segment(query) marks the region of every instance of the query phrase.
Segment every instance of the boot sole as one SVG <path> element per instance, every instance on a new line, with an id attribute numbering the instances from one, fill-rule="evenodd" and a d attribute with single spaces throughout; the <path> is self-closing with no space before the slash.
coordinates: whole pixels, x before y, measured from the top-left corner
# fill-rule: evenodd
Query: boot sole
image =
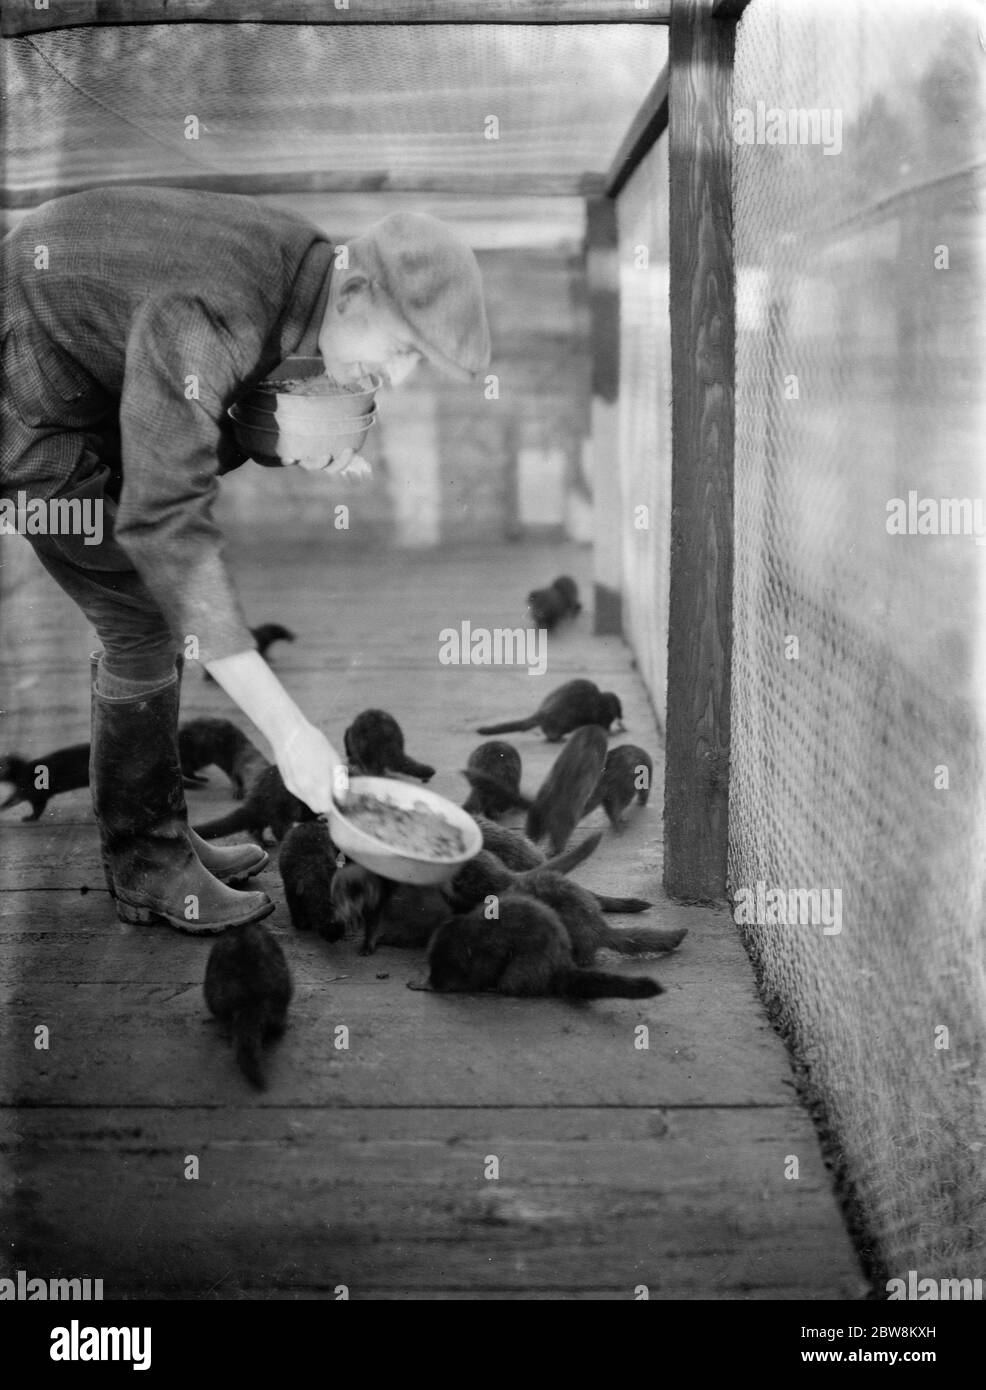
<path id="1" fill-rule="evenodd" d="M 259 908 L 242 916 L 219 923 L 193 922 L 149 908 L 126 903 L 117 897 L 115 901 L 119 920 L 131 925 L 152 925 L 164 923 L 186 934 L 195 936 L 218 935 L 233 927 L 264 919 L 275 910 L 275 902 L 269 901 Z"/>

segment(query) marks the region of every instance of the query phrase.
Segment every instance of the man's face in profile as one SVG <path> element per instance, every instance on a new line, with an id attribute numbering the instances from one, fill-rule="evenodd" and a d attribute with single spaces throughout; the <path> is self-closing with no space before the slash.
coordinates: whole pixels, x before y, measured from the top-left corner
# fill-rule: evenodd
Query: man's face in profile
<path id="1" fill-rule="evenodd" d="M 377 293 L 364 277 L 353 277 L 342 289 L 338 297 L 330 297 L 318 339 L 318 348 L 325 364 L 327 374 L 340 384 L 350 384 L 369 373 L 375 373 L 394 386 L 405 379 L 421 359 L 421 354 L 413 345 L 409 328 L 384 295 Z"/>

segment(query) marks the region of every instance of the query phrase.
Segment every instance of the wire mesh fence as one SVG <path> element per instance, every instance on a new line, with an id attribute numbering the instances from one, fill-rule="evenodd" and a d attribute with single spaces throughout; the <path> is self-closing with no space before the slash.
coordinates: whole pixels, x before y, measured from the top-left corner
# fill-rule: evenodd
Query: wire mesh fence
<path id="1" fill-rule="evenodd" d="M 2 87 L 8 99 L 2 148 L 6 186 L 22 192 L 104 179 L 326 171 L 367 177 L 425 175 L 437 186 L 464 176 L 528 173 L 536 177 L 604 171 L 666 54 L 667 34 L 656 26 L 459 25 L 321 26 L 205 23 L 65 29 L 3 42 Z"/>
<path id="2" fill-rule="evenodd" d="M 986 547 L 982 517 L 984 304 L 981 8 L 974 4 L 806 3 L 753 0 L 738 29 L 734 91 L 734 174 L 737 280 L 736 535 L 729 883 L 753 920 L 746 929 L 778 1017 L 804 1062 L 831 1129 L 834 1159 L 850 1183 L 882 1266 L 940 1277 L 982 1277 L 986 1234 L 986 1091 L 986 758 Z M 828 924 L 791 919 L 791 889 L 811 890 L 830 905 Z"/>

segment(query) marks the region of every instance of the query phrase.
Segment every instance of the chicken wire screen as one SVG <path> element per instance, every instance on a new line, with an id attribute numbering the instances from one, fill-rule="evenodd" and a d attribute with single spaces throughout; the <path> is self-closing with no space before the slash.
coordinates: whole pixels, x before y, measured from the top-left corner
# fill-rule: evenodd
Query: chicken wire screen
<path id="1" fill-rule="evenodd" d="M 33 200 L 106 178 L 195 177 L 229 174 L 352 174 L 373 191 L 387 191 L 389 174 L 405 184 L 417 177 L 439 190 L 494 175 L 529 175 L 535 193 L 540 179 L 604 172 L 667 54 L 667 32 L 652 25 L 287 26 L 245 23 L 74 28 L 3 41 L 2 87 L 5 94 L 4 181 L 9 192 Z"/>
<path id="2" fill-rule="evenodd" d="M 887 1276 L 980 1277 L 986 1272 L 986 1094 L 986 810 L 983 797 L 986 676 L 983 495 L 984 318 L 981 6 L 966 0 L 937 4 L 842 0 L 820 7 L 803 0 L 753 0 L 738 27 L 734 84 L 734 183 L 737 296 L 735 567 L 729 882 L 771 1000 L 808 1072 L 831 1132 L 833 1152 Z M 790 890 L 818 893 L 796 906 Z"/>

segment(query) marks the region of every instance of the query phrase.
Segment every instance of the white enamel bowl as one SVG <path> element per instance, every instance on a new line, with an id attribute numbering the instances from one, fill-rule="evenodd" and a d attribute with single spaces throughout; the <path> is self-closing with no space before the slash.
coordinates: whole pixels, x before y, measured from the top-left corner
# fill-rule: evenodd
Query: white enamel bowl
<path id="1" fill-rule="evenodd" d="M 389 778 L 352 776 L 349 785 L 352 793 L 371 795 L 409 809 L 420 801 L 458 829 L 465 843 L 464 853 L 449 859 L 438 859 L 399 851 L 348 821 L 343 807 L 334 803 L 328 814 L 330 835 L 337 848 L 357 863 L 381 876 L 398 882 L 419 885 L 443 883 L 453 877 L 460 867 L 474 857 L 482 848 L 482 836 L 479 826 L 461 807 L 419 785 Z"/>
<path id="2" fill-rule="evenodd" d="M 349 447 L 358 453 L 376 419 L 375 411 L 344 423 L 337 421 L 318 428 L 277 427 L 269 428 L 256 424 L 257 413 L 248 407 L 234 405 L 227 411 L 233 422 L 237 440 L 246 453 L 279 458 L 282 463 L 291 464 L 302 458 L 318 460 L 324 467 Z"/>
<path id="3" fill-rule="evenodd" d="M 376 392 L 382 383 L 380 376 L 371 375 L 368 379 L 369 384 L 361 388 L 337 386 L 309 395 L 276 390 L 277 379 L 309 380 L 325 376 L 322 358 L 288 358 L 262 386 L 255 387 L 240 403 L 253 409 L 276 415 L 278 428 L 317 429 L 342 422 L 350 422 L 372 411 Z"/>

